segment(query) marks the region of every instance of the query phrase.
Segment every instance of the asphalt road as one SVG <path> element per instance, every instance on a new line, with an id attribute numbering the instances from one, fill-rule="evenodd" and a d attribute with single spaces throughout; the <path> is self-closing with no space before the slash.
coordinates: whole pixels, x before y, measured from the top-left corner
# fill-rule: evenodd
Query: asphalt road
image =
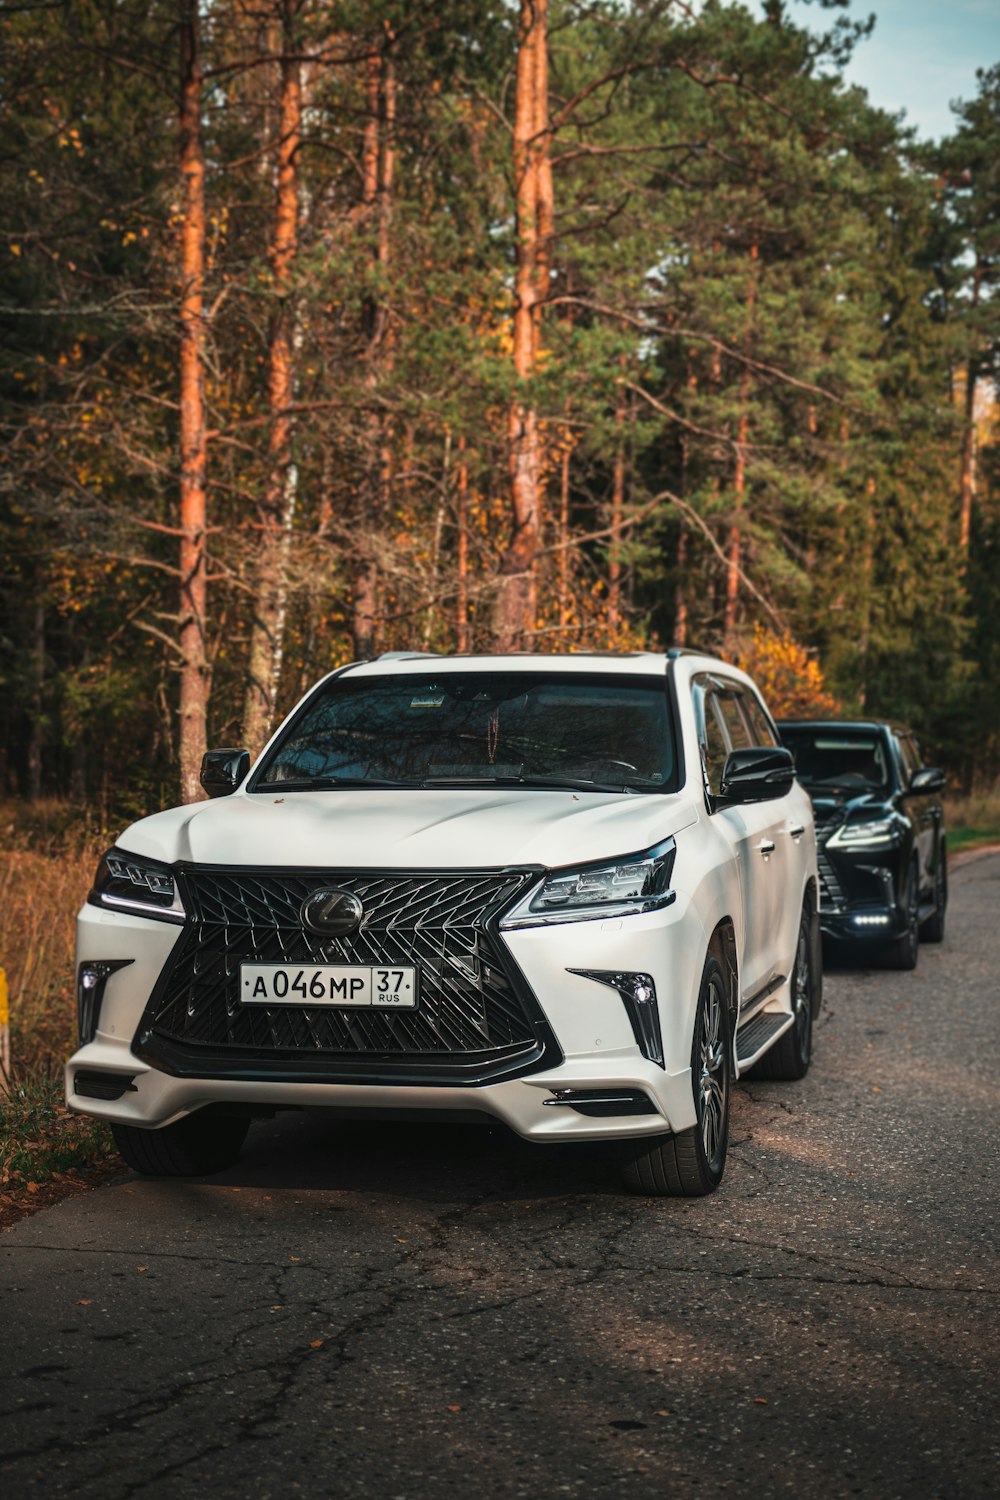
<path id="1" fill-rule="evenodd" d="M 740 1087 L 727 1178 L 714 1197 L 690 1202 L 631 1198 L 606 1164 L 564 1149 L 543 1151 L 475 1128 L 337 1126 L 312 1115 L 255 1126 L 241 1166 L 213 1181 L 161 1183 L 129 1178 L 36 1215 L 0 1237 L 0 1487 L 6 1497 L 125 1497 L 452 1496 L 628 1496 L 967 1497 L 1000 1492 L 995 1378 L 997 1265 L 994 1242 L 998 1126 L 995 1017 L 1000 969 L 1000 855 L 989 855 L 955 872 L 946 944 L 922 949 L 916 974 L 840 969 L 830 972 L 812 1071 L 801 1084 Z"/>

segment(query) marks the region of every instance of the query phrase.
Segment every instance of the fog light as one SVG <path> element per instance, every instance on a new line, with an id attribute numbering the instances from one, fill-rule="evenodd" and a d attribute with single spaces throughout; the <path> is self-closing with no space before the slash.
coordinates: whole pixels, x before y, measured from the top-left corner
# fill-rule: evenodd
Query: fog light
<path id="1" fill-rule="evenodd" d="M 133 963 L 132 959 L 125 960 L 87 961 L 79 966 L 77 980 L 78 1045 L 83 1046 L 93 1040 L 97 1030 L 106 983 L 111 974 Z"/>
<path id="2" fill-rule="evenodd" d="M 659 1014 L 654 980 L 649 974 L 615 971 L 600 971 L 569 969 L 568 972 L 588 978 L 617 990 L 624 1004 L 636 1041 L 643 1056 L 661 1067 L 665 1067 Z"/>

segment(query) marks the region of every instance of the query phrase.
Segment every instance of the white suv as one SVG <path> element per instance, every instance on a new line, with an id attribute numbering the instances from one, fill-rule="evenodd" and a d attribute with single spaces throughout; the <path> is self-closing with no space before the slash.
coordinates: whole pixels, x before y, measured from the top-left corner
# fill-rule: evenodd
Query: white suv
<path id="1" fill-rule="evenodd" d="M 703 1194 L 717 1187 L 725 1166 L 731 1081 L 752 1066 L 769 1078 L 797 1079 L 805 1073 L 821 991 L 815 839 L 810 805 L 752 681 L 719 659 L 678 651 L 662 654 L 446 657 L 395 654 L 336 671 L 319 683 L 284 722 L 251 771 L 246 751 L 210 751 L 201 778 L 213 800 L 161 812 L 132 825 L 103 859 L 78 924 L 79 1048 L 66 1066 L 69 1107 L 108 1120 L 126 1162 L 145 1174 L 202 1174 L 235 1161 L 252 1117 L 301 1106 L 324 1106 L 355 1116 L 501 1121 L 532 1142 L 619 1141 L 629 1184 L 646 1193 Z"/>

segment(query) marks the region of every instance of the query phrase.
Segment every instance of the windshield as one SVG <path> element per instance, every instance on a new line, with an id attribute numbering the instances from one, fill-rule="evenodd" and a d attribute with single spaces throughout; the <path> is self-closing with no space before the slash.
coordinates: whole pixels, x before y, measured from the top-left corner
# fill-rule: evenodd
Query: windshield
<path id="1" fill-rule="evenodd" d="M 863 733 L 821 731 L 781 727 L 783 743 L 794 753 L 797 777 L 811 787 L 860 792 L 870 789 L 885 790 L 889 784 L 885 745 L 880 735 L 871 732 Z"/>
<path id="2" fill-rule="evenodd" d="M 676 755 L 664 678 L 551 672 L 450 672 L 437 674 L 334 679 L 307 702 L 262 763 L 250 789 L 304 789 L 342 785 L 414 787 L 479 784 L 579 787 L 590 790 L 657 792 L 676 789 Z"/>

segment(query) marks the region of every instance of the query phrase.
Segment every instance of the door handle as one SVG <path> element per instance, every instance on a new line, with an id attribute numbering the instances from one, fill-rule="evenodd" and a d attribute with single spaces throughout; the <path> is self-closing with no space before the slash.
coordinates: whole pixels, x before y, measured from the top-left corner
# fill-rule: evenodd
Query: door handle
<path id="1" fill-rule="evenodd" d="M 799 838 L 804 834 L 805 830 L 804 825 L 799 825 L 789 828 L 788 833 L 793 838 Z"/>
<path id="2" fill-rule="evenodd" d="M 765 858 L 775 851 L 775 847 L 774 841 L 762 840 L 760 844 L 756 846 L 758 850 Z"/>

